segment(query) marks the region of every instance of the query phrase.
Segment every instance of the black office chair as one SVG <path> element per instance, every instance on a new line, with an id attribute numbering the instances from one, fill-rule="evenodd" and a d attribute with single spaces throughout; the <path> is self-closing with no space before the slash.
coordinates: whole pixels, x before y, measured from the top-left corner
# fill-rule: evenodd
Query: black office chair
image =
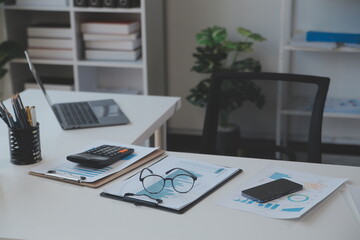
<path id="1" fill-rule="evenodd" d="M 209 92 L 205 118 L 203 129 L 201 148 L 201 153 L 212 154 L 216 154 L 216 144 L 218 123 L 221 85 L 225 79 L 235 79 L 240 81 L 245 80 L 256 80 L 275 81 L 294 82 L 317 85 L 317 89 L 312 109 L 311 114 L 307 146 L 307 162 L 321 163 L 321 141 L 322 125 L 324 106 L 329 86 L 330 78 L 324 77 L 279 73 L 264 73 L 266 72 L 254 73 L 228 72 L 217 72 L 212 75 L 212 80 Z M 277 146 L 277 150 L 284 152 L 288 151 L 283 147 Z"/>

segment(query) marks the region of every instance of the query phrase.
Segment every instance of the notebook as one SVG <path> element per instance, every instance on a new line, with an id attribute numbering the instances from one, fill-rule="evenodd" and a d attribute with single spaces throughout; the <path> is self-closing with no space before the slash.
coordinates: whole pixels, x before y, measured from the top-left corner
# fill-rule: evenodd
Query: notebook
<path id="1" fill-rule="evenodd" d="M 126 115 L 122 112 L 120 108 L 113 99 L 108 99 L 91 101 L 77 102 L 60 103 L 52 104 L 50 99 L 47 93 L 44 85 L 42 81 L 37 73 L 35 68 L 32 63 L 27 51 L 24 51 L 30 70 L 37 83 L 45 96 L 46 99 L 62 128 L 66 130 L 70 129 L 85 128 L 108 126 L 116 125 L 120 125 L 129 123 L 129 120 Z"/>

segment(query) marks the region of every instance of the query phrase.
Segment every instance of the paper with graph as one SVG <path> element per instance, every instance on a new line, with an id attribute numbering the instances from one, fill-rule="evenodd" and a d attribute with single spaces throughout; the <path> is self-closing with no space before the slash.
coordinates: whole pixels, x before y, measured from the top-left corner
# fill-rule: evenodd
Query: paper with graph
<path id="1" fill-rule="evenodd" d="M 82 152 L 95 147 L 105 144 L 126 147 L 135 149 L 133 153 L 125 157 L 120 161 L 114 163 L 106 167 L 102 168 L 94 168 L 83 166 L 79 164 L 68 161 L 63 161 L 63 163 L 56 165 L 51 164 L 53 163 L 39 165 L 30 171 L 32 172 L 46 174 L 50 169 L 57 172 L 58 176 L 60 177 L 64 176 L 70 178 L 77 179 L 80 177 L 85 177 L 85 181 L 84 179 L 83 182 L 91 183 L 115 173 L 120 171 L 139 161 L 146 156 L 154 152 L 157 148 L 144 147 L 140 146 L 107 141 L 103 140 L 104 141 L 97 141 L 93 143 L 87 145 L 77 152 Z"/>
<path id="2" fill-rule="evenodd" d="M 225 167 L 194 160 L 174 157 L 169 156 L 149 167 L 154 174 L 162 176 L 164 178 L 170 179 L 180 175 L 182 177 L 176 181 L 166 180 L 164 187 L 159 193 L 150 193 L 144 190 L 144 186 L 139 179 L 140 172 L 124 181 L 114 185 L 103 192 L 106 194 L 123 198 L 125 194 L 133 194 L 131 198 L 143 200 L 150 203 L 154 200 L 160 200 L 157 206 L 177 210 L 179 210 L 192 203 L 228 179 L 235 174 L 241 171 L 241 169 Z M 189 183 L 185 175 L 187 173 L 181 170 L 182 169 L 186 170 L 197 177 L 191 190 L 185 193 L 180 193 L 174 190 L 174 188 L 180 188 Z M 152 183 L 154 188 L 160 184 L 160 180 Z M 180 168 L 168 174 L 166 172 L 175 168 Z M 149 174 L 148 170 L 145 174 Z"/>
<path id="3" fill-rule="evenodd" d="M 233 192 L 222 199 L 218 203 L 220 205 L 273 218 L 288 219 L 301 217 L 301 216 L 327 197 L 345 182 L 348 179 L 333 178 L 300 172 L 282 168 L 271 165 L 265 168 L 242 185 L 237 187 Z M 258 203 L 243 196 L 242 197 L 241 191 L 261 184 L 275 180 L 281 178 L 285 178 L 303 185 L 304 189 L 295 193 L 283 197 L 266 203 Z"/>

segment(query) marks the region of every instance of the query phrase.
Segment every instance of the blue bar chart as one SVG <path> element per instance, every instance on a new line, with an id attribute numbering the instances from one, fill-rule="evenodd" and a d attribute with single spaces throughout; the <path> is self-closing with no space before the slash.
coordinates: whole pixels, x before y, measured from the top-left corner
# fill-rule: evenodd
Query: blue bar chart
<path id="1" fill-rule="evenodd" d="M 246 199 L 234 199 L 235 202 L 239 202 L 241 203 L 250 205 L 251 204 L 257 205 L 258 207 L 262 207 L 268 209 L 273 210 L 277 209 L 280 205 L 281 204 L 273 203 L 258 203 L 253 200 L 245 198 Z"/>

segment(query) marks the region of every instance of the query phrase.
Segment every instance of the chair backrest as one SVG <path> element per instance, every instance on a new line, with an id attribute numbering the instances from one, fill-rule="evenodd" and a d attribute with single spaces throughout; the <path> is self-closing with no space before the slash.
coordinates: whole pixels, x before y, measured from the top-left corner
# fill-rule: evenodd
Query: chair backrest
<path id="1" fill-rule="evenodd" d="M 211 84 L 208 97 L 208 102 L 206 108 L 205 119 L 203 129 L 201 148 L 201 153 L 216 154 L 216 143 L 218 123 L 221 89 L 221 84 L 227 79 L 235 79 L 240 81 L 245 80 L 256 80 L 294 82 L 317 85 L 317 90 L 311 113 L 310 125 L 308 137 L 307 162 L 321 162 L 321 146 L 322 124 L 325 101 L 329 87 L 330 79 L 326 77 L 322 77 L 305 75 L 281 73 L 269 73 L 265 72 L 255 73 L 231 72 L 217 72 L 212 75 Z"/>

